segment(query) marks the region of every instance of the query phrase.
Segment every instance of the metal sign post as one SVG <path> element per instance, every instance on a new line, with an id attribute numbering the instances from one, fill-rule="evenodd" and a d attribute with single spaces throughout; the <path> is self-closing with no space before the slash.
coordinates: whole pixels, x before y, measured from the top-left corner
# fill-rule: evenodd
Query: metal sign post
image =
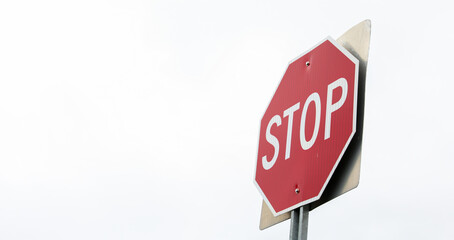
<path id="1" fill-rule="evenodd" d="M 290 234 L 289 239 L 292 240 L 307 240 L 308 224 L 309 211 L 309 207 L 307 204 L 296 209 L 291 212 L 291 219 Z"/>

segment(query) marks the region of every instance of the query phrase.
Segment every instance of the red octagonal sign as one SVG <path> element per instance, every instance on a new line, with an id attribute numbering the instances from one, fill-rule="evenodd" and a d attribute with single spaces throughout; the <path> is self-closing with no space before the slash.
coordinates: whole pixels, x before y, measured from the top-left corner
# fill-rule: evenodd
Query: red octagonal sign
<path id="1" fill-rule="evenodd" d="M 329 37 L 290 63 L 261 121 L 259 142 L 255 180 L 256 185 L 275 216 L 286 212 L 319 199 L 344 153 L 356 130 L 356 114 L 358 66 L 358 60 L 330 37 Z"/>

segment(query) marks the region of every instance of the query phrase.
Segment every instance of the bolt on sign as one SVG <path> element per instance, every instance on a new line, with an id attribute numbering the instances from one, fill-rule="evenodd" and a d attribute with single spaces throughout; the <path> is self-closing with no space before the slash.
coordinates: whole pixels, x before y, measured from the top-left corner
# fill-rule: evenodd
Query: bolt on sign
<path id="1" fill-rule="evenodd" d="M 355 57 L 332 38 L 328 37 L 289 64 L 273 97 L 261 120 L 257 162 L 254 182 L 275 217 L 276 216 L 315 201 L 320 198 L 356 131 L 357 111 L 358 77 L 359 61 Z"/>

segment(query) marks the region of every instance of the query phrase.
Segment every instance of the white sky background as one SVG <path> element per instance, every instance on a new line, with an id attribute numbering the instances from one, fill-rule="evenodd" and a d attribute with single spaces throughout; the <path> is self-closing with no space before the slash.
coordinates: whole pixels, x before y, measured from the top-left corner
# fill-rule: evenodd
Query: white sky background
<path id="1" fill-rule="evenodd" d="M 452 56 L 454 39 L 452 5 L 449 1 L 288 1 L 89 1 L 1 1 L 0 6 L 0 240 L 47 239 L 288 239 L 289 221 L 263 231 L 258 230 L 261 198 L 252 181 L 256 158 L 260 120 L 288 62 L 329 35 L 336 38 L 364 19 L 372 19 L 372 33 L 366 89 L 365 123 L 360 184 L 358 188 L 311 212 L 309 220 L 309 239 L 453 239 L 454 190 L 452 137 L 454 133 Z"/>

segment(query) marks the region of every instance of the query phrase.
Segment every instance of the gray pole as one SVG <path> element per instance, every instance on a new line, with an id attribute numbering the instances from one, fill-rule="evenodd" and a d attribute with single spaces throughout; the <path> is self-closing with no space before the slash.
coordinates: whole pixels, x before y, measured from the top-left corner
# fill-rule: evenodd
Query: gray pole
<path id="1" fill-rule="evenodd" d="M 291 216 L 290 231 L 289 240 L 298 240 L 299 216 L 299 208 L 291 211 Z"/>
<path id="2" fill-rule="evenodd" d="M 301 208 L 296 209 L 291 212 L 291 219 L 290 234 L 289 239 L 292 240 L 307 240 L 308 224 L 309 208 L 308 204 L 304 206 L 299 207 Z"/>
<path id="3" fill-rule="evenodd" d="M 298 228 L 299 227 L 298 235 L 298 239 L 301 240 L 307 240 L 308 226 L 309 209 L 309 205 L 305 205 L 300 207 L 300 212 Z"/>

